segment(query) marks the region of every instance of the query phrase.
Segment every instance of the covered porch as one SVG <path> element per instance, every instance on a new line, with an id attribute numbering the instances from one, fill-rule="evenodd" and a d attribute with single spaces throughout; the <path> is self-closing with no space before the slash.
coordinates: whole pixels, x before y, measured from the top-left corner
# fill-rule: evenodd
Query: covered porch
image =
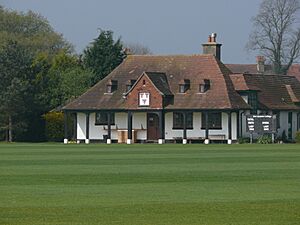
<path id="1" fill-rule="evenodd" d="M 75 136 L 78 143 L 83 142 L 87 143 L 94 142 L 103 142 L 108 144 L 115 143 L 125 143 L 129 144 L 136 143 L 157 143 L 162 144 L 166 142 L 188 144 L 186 143 L 198 142 L 208 144 L 212 141 L 225 141 L 229 144 L 238 139 L 239 135 L 239 128 L 238 112 L 234 111 L 206 111 L 184 110 L 169 111 L 165 110 L 150 110 L 114 111 L 87 111 L 75 112 L 65 111 L 65 136 L 64 143 L 68 143 L 69 138 L 67 121 L 69 116 L 76 115 L 74 127 L 76 135 Z"/>

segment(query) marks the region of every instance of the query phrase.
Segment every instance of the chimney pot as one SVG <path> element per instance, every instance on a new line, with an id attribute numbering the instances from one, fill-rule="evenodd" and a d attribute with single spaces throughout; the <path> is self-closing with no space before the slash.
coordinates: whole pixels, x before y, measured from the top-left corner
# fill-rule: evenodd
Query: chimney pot
<path id="1" fill-rule="evenodd" d="M 219 60 L 221 60 L 221 48 L 222 44 L 217 43 L 216 40 L 217 35 L 216 33 L 212 33 L 208 38 L 208 43 L 206 43 L 202 44 L 203 48 L 203 54 L 209 54 L 213 55 Z"/>
<path id="2" fill-rule="evenodd" d="M 263 74 L 265 71 L 265 61 L 266 61 L 264 56 L 258 56 L 256 57 L 257 67 L 257 72 Z"/>
<path id="3" fill-rule="evenodd" d="M 208 39 L 208 43 L 212 42 L 211 36 L 209 34 Z"/>
<path id="4" fill-rule="evenodd" d="M 212 33 L 211 36 L 212 42 L 216 42 L 217 33 Z"/>

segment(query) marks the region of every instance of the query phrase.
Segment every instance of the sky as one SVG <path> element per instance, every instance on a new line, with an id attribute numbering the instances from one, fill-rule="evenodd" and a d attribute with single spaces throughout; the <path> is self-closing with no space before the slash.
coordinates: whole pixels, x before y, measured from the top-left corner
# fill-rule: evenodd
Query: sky
<path id="1" fill-rule="evenodd" d="M 133 43 L 138 43 L 147 46 L 155 54 L 171 55 L 180 54 L 202 54 L 202 48 L 201 44 L 207 42 L 208 36 L 213 32 L 217 33 L 217 41 L 222 44 L 222 61 L 225 63 L 255 63 L 255 57 L 259 53 L 252 52 L 248 52 L 245 47 L 252 29 L 252 25 L 251 18 L 257 14 L 261 0 L 176 0 L 0 0 L 0 4 L 7 8 L 25 12 L 29 10 L 39 13 L 48 19 L 55 31 L 62 33 L 65 38 L 74 45 L 77 53 L 81 53 L 86 46 L 99 34 L 99 29 L 108 30 L 113 30 L 115 38 L 121 37 L 122 42 Z"/>

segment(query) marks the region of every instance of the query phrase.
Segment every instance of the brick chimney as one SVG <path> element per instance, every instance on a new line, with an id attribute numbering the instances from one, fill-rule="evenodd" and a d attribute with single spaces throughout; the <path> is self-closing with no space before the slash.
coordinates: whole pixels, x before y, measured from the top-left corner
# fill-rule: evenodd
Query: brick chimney
<path id="1" fill-rule="evenodd" d="M 217 35 L 216 33 L 212 33 L 208 38 L 208 42 L 204 44 L 202 44 L 203 48 L 203 54 L 210 54 L 214 55 L 217 59 L 221 60 L 221 46 L 223 45 L 216 42 Z"/>
<path id="2" fill-rule="evenodd" d="M 256 57 L 257 67 L 257 72 L 263 74 L 265 71 L 265 61 L 266 61 L 264 56 L 258 56 Z"/>

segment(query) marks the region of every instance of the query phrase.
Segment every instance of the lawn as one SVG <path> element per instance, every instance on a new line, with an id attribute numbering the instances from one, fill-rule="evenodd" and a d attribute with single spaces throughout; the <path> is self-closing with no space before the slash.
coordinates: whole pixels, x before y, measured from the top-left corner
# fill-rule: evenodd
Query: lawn
<path id="1" fill-rule="evenodd" d="M 60 224 L 143 225 L 281 225 L 300 225 L 300 145 L 180 145 L 116 145 L 93 144 L 89 145 L 37 144 L 0 144 L 0 224 L 49 224 L 56 225 Z"/>

